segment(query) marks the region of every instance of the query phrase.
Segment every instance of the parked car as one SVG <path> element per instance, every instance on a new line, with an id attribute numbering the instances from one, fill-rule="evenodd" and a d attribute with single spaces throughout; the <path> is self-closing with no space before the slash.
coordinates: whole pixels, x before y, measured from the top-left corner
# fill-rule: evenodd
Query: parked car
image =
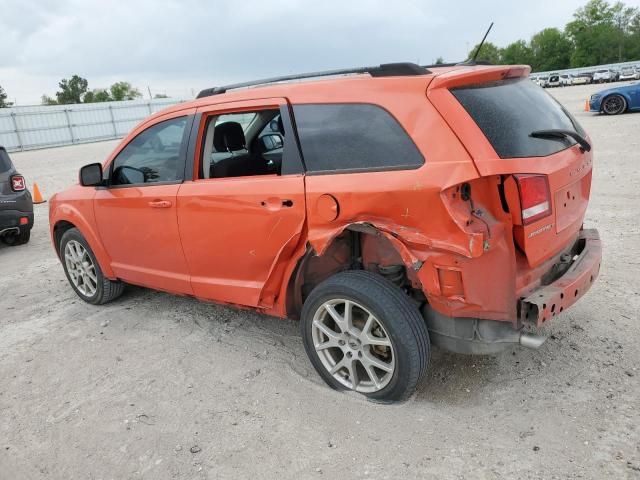
<path id="1" fill-rule="evenodd" d="M 609 83 L 617 80 L 617 76 L 616 72 L 610 69 L 602 69 L 596 71 L 593 76 L 593 83 Z"/>
<path id="2" fill-rule="evenodd" d="M 17 172 L 5 148 L 0 145 L 0 238 L 6 245 L 18 245 L 27 243 L 30 238 L 30 232 L 34 221 L 32 197 L 26 186 L 25 178 Z"/>
<path id="3" fill-rule="evenodd" d="M 332 388 L 354 390 L 380 402 L 407 399 L 427 369 L 431 343 L 456 352 L 489 354 L 514 346 L 539 347 L 546 337 L 536 330 L 570 307 L 589 290 L 600 269 L 601 247 L 597 231 L 582 229 L 591 185 L 592 155 L 588 137 L 580 125 L 552 97 L 528 80 L 529 67 L 463 65 L 430 69 L 413 64 L 392 64 L 369 68 L 279 78 L 203 90 L 195 101 L 182 103 L 150 116 L 133 130 L 102 164 L 91 164 L 80 169 L 80 183 L 50 198 L 51 239 L 72 288 L 86 303 L 103 304 L 116 299 L 128 283 L 252 309 L 275 316 L 299 319 L 304 346 L 317 372 Z M 332 79 L 304 81 L 320 75 L 333 75 Z"/>
<path id="4" fill-rule="evenodd" d="M 560 86 L 571 86 L 573 83 L 573 76 L 568 74 L 563 74 L 561 75 L 560 76 Z"/>
<path id="5" fill-rule="evenodd" d="M 593 81 L 593 75 L 589 73 L 580 73 L 573 76 L 572 84 L 574 85 L 591 84 Z"/>
<path id="6" fill-rule="evenodd" d="M 552 73 L 554 74 L 550 74 L 546 86 L 550 88 L 555 87 L 560 87 L 561 85 L 560 75 L 556 73 Z"/>
<path id="7" fill-rule="evenodd" d="M 620 74 L 619 78 L 621 81 L 624 80 L 639 80 L 640 78 L 640 69 L 639 69 L 635 67 L 624 67 L 620 70 Z"/>
<path id="8" fill-rule="evenodd" d="M 636 83 L 610 88 L 596 93 L 591 96 L 589 100 L 589 110 L 592 112 L 604 113 L 608 115 L 615 115 L 627 112 L 640 111 L 640 83 Z"/>
<path id="9" fill-rule="evenodd" d="M 549 76 L 539 76 L 538 78 L 538 82 L 537 82 L 540 87 L 545 88 L 548 86 Z"/>

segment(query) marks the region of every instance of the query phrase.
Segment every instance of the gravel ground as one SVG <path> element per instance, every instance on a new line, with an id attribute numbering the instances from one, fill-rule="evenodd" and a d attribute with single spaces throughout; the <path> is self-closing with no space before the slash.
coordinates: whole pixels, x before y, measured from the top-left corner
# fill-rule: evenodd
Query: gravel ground
<path id="1" fill-rule="evenodd" d="M 640 478 L 640 354 L 637 347 L 640 280 L 640 174 L 640 113 L 609 118 L 582 112 L 584 100 L 600 86 L 579 86 L 551 91 L 576 115 L 593 138 L 596 155 L 592 197 L 585 224 L 600 229 L 605 251 L 600 278 L 586 297 L 548 326 L 551 339 L 538 351 L 515 349 L 494 357 L 466 357 L 434 350 L 429 373 L 410 402 L 391 406 L 376 405 L 356 395 L 336 393 L 323 385 L 307 360 L 295 323 L 138 288 L 129 288 L 121 300 L 99 308 L 82 303 L 70 289 L 48 238 L 47 204 L 36 206 L 36 223 L 29 245 L 0 250 L 0 479 L 28 479 L 383 478 L 525 478 Z M 108 142 L 12 154 L 18 169 L 48 195 L 76 181 L 79 166 L 102 159 L 117 143 Z"/>

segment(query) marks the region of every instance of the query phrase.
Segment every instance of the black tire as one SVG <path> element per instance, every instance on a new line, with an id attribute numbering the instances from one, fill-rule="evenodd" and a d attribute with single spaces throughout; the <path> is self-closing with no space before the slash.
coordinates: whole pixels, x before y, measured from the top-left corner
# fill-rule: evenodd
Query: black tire
<path id="1" fill-rule="evenodd" d="M 2 239 L 5 244 L 9 246 L 13 246 L 22 245 L 28 243 L 30 239 L 30 229 L 22 229 L 19 234 L 15 235 L 5 235 Z"/>
<path id="2" fill-rule="evenodd" d="M 625 112 L 627 108 L 627 104 L 626 100 L 623 96 L 616 94 L 606 97 L 602 102 L 601 111 L 607 115 L 617 115 Z"/>
<path id="3" fill-rule="evenodd" d="M 119 281 L 113 281 L 104 277 L 99 264 L 95 256 L 88 243 L 78 229 L 72 227 L 62 235 L 59 246 L 60 256 L 65 273 L 70 285 L 79 297 L 86 302 L 95 305 L 105 304 L 119 297 L 124 291 L 125 284 Z M 65 259 L 65 250 L 67 243 L 72 240 L 79 242 L 84 248 L 94 265 L 97 280 L 95 293 L 89 296 L 82 293 L 73 282 L 69 273 Z"/>
<path id="4" fill-rule="evenodd" d="M 345 299 L 363 306 L 377 318 L 391 342 L 395 361 L 395 368 L 386 385 L 378 391 L 362 394 L 375 401 L 387 403 L 405 400 L 413 394 L 419 381 L 426 372 L 430 355 L 430 342 L 426 324 L 416 304 L 399 287 L 380 276 L 366 271 L 347 271 L 332 276 L 316 287 L 305 301 L 302 312 L 300 326 L 305 349 L 315 369 L 327 384 L 336 390 L 350 390 L 333 376 L 323 364 L 314 346 L 312 331 L 314 317 L 325 302 L 336 299 Z"/>

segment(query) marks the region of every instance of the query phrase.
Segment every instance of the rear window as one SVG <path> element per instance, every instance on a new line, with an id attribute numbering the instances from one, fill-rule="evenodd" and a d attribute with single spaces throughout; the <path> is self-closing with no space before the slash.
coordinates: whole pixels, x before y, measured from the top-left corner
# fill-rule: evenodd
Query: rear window
<path id="1" fill-rule="evenodd" d="M 424 164 L 424 159 L 414 143 L 394 117 L 381 107 L 369 104 L 310 104 L 293 106 L 295 121 L 306 167 L 308 172 L 362 171 L 417 168 Z"/>
<path id="2" fill-rule="evenodd" d="M 0 149 L 0 173 L 4 173 L 12 169 L 12 163 L 8 155 L 4 149 Z"/>
<path id="3" fill-rule="evenodd" d="M 550 95 L 537 85 L 524 79 L 515 79 L 463 87 L 450 90 L 477 124 L 501 158 L 509 158 L 547 156 L 565 149 L 575 144 L 574 140 L 567 138 L 534 138 L 529 135 L 537 130 L 561 129 L 572 130 L 584 135 L 584 131 L 568 112 Z"/>

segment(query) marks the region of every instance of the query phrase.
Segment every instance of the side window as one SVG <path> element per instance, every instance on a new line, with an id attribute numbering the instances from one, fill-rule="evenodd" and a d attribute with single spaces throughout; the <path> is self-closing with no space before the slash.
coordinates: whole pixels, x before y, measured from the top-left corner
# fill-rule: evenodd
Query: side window
<path id="1" fill-rule="evenodd" d="M 183 175 L 183 164 L 180 157 L 181 148 L 187 122 L 187 117 L 180 117 L 161 122 L 145 130 L 128 143 L 113 161 L 111 180 L 111 185 L 121 185 L 167 182 L 182 180 Z"/>
<path id="2" fill-rule="evenodd" d="M 266 109 L 250 112 L 230 113 L 208 117 L 204 135 L 201 165 L 199 178 L 222 178 L 263 175 L 282 175 L 282 161 L 284 149 L 284 134 L 279 109 Z"/>
<path id="3" fill-rule="evenodd" d="M 411 139 L 393 116 L 379 106 L 367 104 L 309 104 L 293 106 L 294 115 L 305 164 L 308 172 L 382 170 L 388 169 L 417 168 L 424 164 L 424 158 Z"/>

